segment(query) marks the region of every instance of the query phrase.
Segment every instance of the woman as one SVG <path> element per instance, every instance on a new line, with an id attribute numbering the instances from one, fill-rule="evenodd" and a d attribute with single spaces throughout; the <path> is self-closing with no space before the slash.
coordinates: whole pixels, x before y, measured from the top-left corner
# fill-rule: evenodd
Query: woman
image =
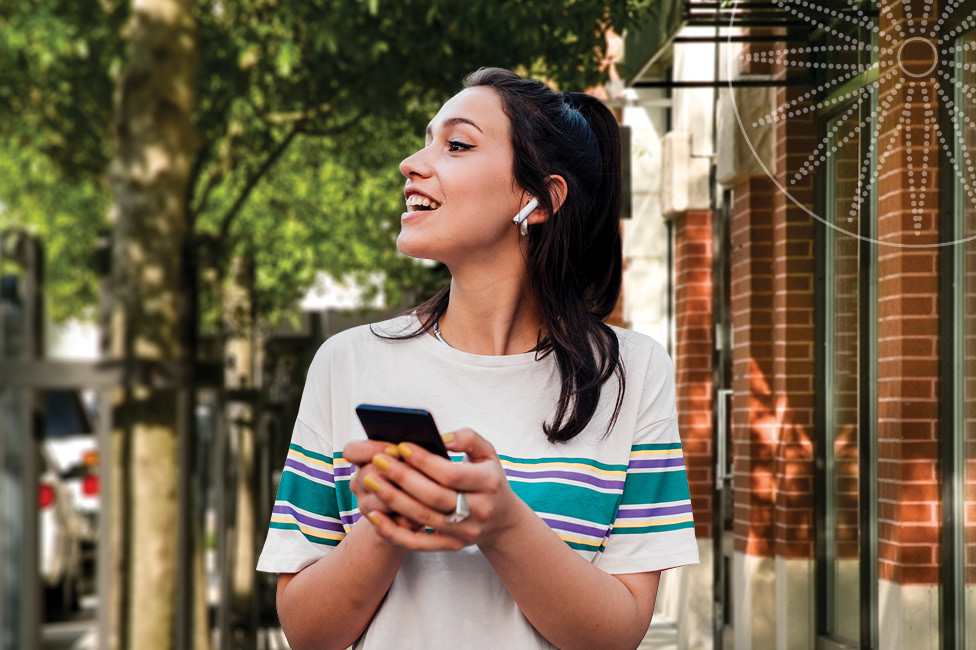
<path id="1" fill-rule="evenodd" d="M 649 626 L 661 570 L 698 561 L 688 491 L 677 431 L 673 371 L 665 350 L 650 338 L 603 324 L 618 298 L 621 280 L 619 133 L 612 114 L 596 99 L 577 93 L 557 93 L 505 70 L 483 68 L 465 79 L 465 89 L 446 103 L 428 126 L 425 147 L 401 162 L 407 206 L 397 244 L 403 254 L 441 261 L 451 270 L 451 285 L 412 313 L 387 322 L 342 333 L 324 343 L 311 366 L 259 570 L 279 573 L 277 599 L 280 622 L 293 648 L 618 648 L 636 648 Z M 366 439 L 353 410 L 362 402 L 431 410 L 455 463 L 410 444 L 391 445 Z"/>

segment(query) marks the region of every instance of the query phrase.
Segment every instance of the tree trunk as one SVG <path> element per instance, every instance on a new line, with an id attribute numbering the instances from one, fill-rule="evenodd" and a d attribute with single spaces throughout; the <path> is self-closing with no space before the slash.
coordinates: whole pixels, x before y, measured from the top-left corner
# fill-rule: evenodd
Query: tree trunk
<path id="1" fill-rule="evenodd" d="M 249 650 L 256 646 L 256 623 L 255 572 L 256 560 L 255 535 L 255 455 L 256 381 L 253 291 L 254 284 L 253 263 L 245 257 L 237 255 L 232 257 L 222 291 L 221 303 L 224 334 L 224 384 L 229 393 L 226 416 L 232 461 L 234 465 L 233 529 L 223 532 L 232 534 L 228 547 L 231 551 L 230 581 L 234 648 Z"/>
<path id="2" fill-rule="evenodd" d="M 128 44 L 128 60 L 118 80 L 114 120 L 115 147 L 109 173 L 113 201 L 109 218 L 113 222 L 111 354 L 125 360 L 188 361 L 185 294 L 182 254 L 188 230 L 184 201 L 196 139 L 191 123 L 196 73 L 196 28 L 191 13 L 192 0 L 132 0 L 131 19 L 124 34 Z M 109 637 L 109 648 L 168 650 L 174 646 L 174 612 L 178 518 L 192 513 L 178 513 L 178 386 L 163 384 L 159 387 L 136 386 L 123 389 L 116 395 L 112 453 L 117 463 L 112 481 L 118 500 L 111 508 L 117 564 L 110 585 L 109 601 L 117 608 Z"/>

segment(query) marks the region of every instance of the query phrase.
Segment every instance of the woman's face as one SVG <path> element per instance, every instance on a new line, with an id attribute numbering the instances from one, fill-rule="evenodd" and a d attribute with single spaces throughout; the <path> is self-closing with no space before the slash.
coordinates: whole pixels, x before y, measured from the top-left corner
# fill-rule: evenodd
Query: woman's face
<path id="1" fill-rule="evenodd" d="M 424 148 L 405 159 L 399 166 L 406 179 L 405 190 L 407 209 L 401 216 L 401 232 L 397 241 L 398 250 L 413 257 L 438 260 L 450 266 L 464 262 L 501 259 L 501 252 L 518 250 L 518 229 L 511 220 L 528 199 L 516 185 L 512 174 L 513 157 L 508 120 L 496 91 L 486 87 L 472 87 L 460 92 L 444 105 L 428 126 Z"/>

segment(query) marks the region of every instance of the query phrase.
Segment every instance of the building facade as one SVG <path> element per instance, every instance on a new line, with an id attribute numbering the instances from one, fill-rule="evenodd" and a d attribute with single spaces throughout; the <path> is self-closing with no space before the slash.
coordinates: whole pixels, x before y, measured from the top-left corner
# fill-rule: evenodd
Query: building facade
<path id="1" fill-rule="evenodd" d="M 628 88 L 616 98 L 632 137 L 633 217 L 626 225 L 625 320 L 668 343 L 676 367 L 681 428 L 703 565 L 682 571 L 667 587 L 682 594 L 674 609 L 681 648 L 832 649 L 976 649 L 976 162 L 976 1 L 887 1 L 688 3 L 660 1 L 661 16 L 682 16 L 670 31 L 629 35 L 621 65 Z"/>

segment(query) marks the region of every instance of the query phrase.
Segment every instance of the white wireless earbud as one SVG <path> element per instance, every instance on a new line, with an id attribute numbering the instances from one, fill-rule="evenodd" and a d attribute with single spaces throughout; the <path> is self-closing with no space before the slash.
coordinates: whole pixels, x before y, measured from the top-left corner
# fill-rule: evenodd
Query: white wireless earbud
<path id="1" fill-rule="evenodd" d="M 520 232 L 523 236 L 528 234 L 527 226 L 528 228 L 527 217 L 539 206 L 538 198 L 532 197 L 525 207 L 521 209 L 513 219 L 513 223 L 520 226 Z"/>

